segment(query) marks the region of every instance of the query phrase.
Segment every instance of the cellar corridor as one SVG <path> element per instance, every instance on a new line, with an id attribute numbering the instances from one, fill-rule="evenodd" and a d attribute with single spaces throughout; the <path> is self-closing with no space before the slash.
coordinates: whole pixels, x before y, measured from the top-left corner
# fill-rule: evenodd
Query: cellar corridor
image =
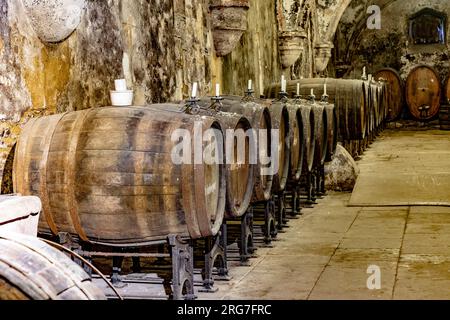
<path id="1" fill-rule="evenodd" d="M 219 291 L 214 294 L 200 294 L 200 299 L 301 299 L 399 299 L 449 299 L 450 273 L 450 208 L 444 206 L 348 207 L 351 194 L 331 193 L 313 209 L 304 209 L 301 219 L 290 221 L 288 232 L 279 236 L 272 249 L 259 249 L 257 259 L 251 260 L 251 266 L 231 265 L 232 282 L 216 282 Z M 415 170 L 425 165 L 433 167 L 436 173 L 449 168 L 441 168 L 439 162 L 443 160 L 441 145 L 450 142 L 445 133 L 434 131 L 386 131 L 366 153 L 359 163 L 363 176 L 376 166 L 380 155 L 391 152 L 398 166 Z M 378 267 L 381 275 L 381 289 L 368 290 L 368 283 L 370 267 Z M 416 164 L 412 159 L 404 154 L 416 154 Z M 440 185 L 431 189 L 438 193 Z M 424 159 L 426 154 L 430 156 L 425 164 Z M 399 148 L 399 143 L 409 148 Z"/>

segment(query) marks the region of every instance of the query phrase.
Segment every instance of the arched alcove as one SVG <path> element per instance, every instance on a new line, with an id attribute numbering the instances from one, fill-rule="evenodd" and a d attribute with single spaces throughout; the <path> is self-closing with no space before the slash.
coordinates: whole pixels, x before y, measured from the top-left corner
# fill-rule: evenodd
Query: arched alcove
<path id="1" fill-rule="evenodd" d="M 447 23 L 447 19 L 445 14 L 437 11 L 430 8 L 426 8 L 418 12 L 410 17 L 409 22 L 409 32 L 411 43 L 415 45 L 440 44 L 445 44 Z"/>

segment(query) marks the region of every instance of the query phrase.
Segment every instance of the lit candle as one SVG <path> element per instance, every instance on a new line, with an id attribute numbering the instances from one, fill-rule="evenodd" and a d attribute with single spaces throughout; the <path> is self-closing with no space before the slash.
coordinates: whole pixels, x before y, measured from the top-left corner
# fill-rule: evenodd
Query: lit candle
<path id="1" fill-rule="evenodd" d="M 197 97 L 198 87 L 198 83 L 196 82 L 194 82 L 192 90 L 192 98 L 196 98 Z"/>
<path id="2" fill-rule="evenodd" d="M 324 84 L 324 94 L 326 97 L 327 93 L 327 84 Z"/>
<path id="3" fill-rule="evenodd" d="M 367 74 L 366 71 L 366 67 L 363 67 L 363 78 L 366 78 Z"/>
<path id="4" fill-rule="evenodd" d="M 220 84 L 216 84 L 216 97 L 219 97 L 220 95 Z"/>
<path id="5" fill-rule="evenodd" d="M 300 83 L 298 83 L 297 86 L 297 96 L 300 96 Z"/>
<path id="6" fill-rule="evenodd" d="M 248 91 L 251 91 L 253 89 L 253 85 L 252 80 L 249 80 L 248 83 Z"/>
<path id="7" fill-rule="evenodd" d="M 285 76 L 283 75 L 281 79 L 281 86 L 282 86 L 281 90 L 282 92 L 286 92 L 286 85 Z"/>
<path id="8" fill-rule="evenodd" d="M 311 89 L 311 96 L 314 96 L 314 89 Z"/>

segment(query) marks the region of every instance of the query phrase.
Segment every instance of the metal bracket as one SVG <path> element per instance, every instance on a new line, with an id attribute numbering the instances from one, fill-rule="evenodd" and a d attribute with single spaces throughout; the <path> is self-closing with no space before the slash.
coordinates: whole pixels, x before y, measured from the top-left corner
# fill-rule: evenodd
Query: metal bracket
<path id="1" fill-rule="evenodd" d="M 205 248 L 205 265 L 203 273 L 203 289 L 198 290 L 201 292 L 212 293 L 217 292 L 217 289 L 214 289 L 214 285 L 213 270 L 217 262 L 219 264 L 217 268 L 218 274 L 218 280 L 225 281 L 229 281 L 230 279 L 228 272 L 227 251 L 226 253 L 227 241 L 227 225 L 224 223 L 222 226 L 221 230 L 217 236 L 213 238 L 205 239 L 206 243 Z"/>
<path id="2" fill-rule="evenodd" d="M 173 235 L 168 236 L 168 242 L 171 248 L 172 258 L 172 271 L 173 275 L 172 282 L 172 288 L 173 300 L 195 300 L 196 298 L 194 290 L 194 281 L 193 248 L 192 243 L 183 241 L 179 236 Z"/>

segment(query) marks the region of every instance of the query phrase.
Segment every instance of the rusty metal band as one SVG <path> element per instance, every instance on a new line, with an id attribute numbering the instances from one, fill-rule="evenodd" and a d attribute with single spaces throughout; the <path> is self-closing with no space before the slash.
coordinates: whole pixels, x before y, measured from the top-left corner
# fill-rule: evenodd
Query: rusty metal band
<path id="1" fill-rule="evenodd" d="M 86 111 L 81 111 L 75 121 L 73 127 L 71 139 L 69 147 L 69 158 L 67 169 L 67 197 L 69 208 L 69 212 L 72 222 L 74 228 L 81 240 L 86 242 L 90 242 L 81 224 L 80 218 L 78 212 L 78 206 L 76 200 L 76 193 L 75 189 L 76 185 L 76 175 L 77 153 L 80 137 L 82 130 L 87 119 L 90 114 L 94 109 L 90 109 Z"/>
<path id="2" fill-rule="evenodd" d="M 58 228 L 53 218 L 50 202 L 48 189 L 47 182 L 48 159 L 50 151 L 52 141 L 57 127 L 61 120 L 66 114 L 60 114 L 62 115 L 53 116 L 49 118 L 50 122 L 46 129 L 45 139 L 43 144 L 44 148 L 41 159 L 39 167 L 39 173 L 40 177 L 39 181 L 40 185 L 40 196 L 42 203 L 43 209 L 43 213 L 46 221 L 50 229 L 54 235 L 57 235 L 59 232 Z"/>

